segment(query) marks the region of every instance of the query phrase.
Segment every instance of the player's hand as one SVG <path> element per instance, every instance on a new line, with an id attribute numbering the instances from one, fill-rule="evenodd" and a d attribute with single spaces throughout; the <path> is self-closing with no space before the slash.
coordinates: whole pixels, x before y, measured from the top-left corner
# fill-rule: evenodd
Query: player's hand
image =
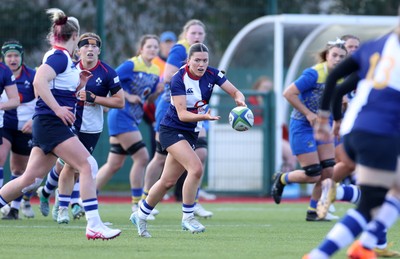
<path id="1" fill-rule="evenodd" d="M 125 97 L 128 102 L 134 104 L 138 104 L 142 102 L 141 98 L 137 95 L 131 94 L 125 94 Z"/>
<path id="2" fill-rule="evenodd" d="M 31 134 L 32 132 L 32 119 L 29 120 L 22 126 L 21 131 L 26 134 Z"/>
<path id="3" fill-rule="evenodd" d="M 316 140 L 323 141 L 328 141 L 332 139 L 332 133 L 330 125 L 328 120 L 324 121 L 325 120 L 316 120 L 314 127 L 314 136 Z"/>
<path id="4" fill-rule="evenodd" d="M 235 99 L 235 102 L 237 106 L 247 107 L 247 106 L 244 100 L 240 99 Z"/>
<path id="5" fill-rule="evenodd" d="M 318 116 L 316 116 L 318 115 L 312 112 L 310 112 L 310 113 L 306 115 L 306 117 L 311 126 L 314 127 L 315 123 L 316 124 Z"/>
<path id="6" fill-rule="evenodd" d="M 333 124 L 333 128 L 332 132 L 334 136 L 338 138 L 339 141 L 340 139 L 340 135 L 339 133 L 341 124 L 341 120 L 337 120 L 339 121 L 334 121 Z"/>
<path id="7" fill-rule="evenodd" d="M 69 110 L 72 110 L 72 108 L 67 106 L 60 106 L 55 112 L 56 116 L 60 118 L 63 122 L 65 125 L 70 126 L 75 122 L 75 115 Z"/>
<path id="8" fill-rule="evenodd" d="M 97 96 L 96 95 L 89 91 L 80 91 L 78 95 L 78 99 L 81 101 L 85 101 L 90 103 L 94 103 Z"/>
<path id="9" fill-rule="evenodd" d="M 205 113 L 206 120 L 219 120 L 220 118 L 220 116 L 215 116 L 211 115 L 211 109 L 207 109 L 209 110 Z"/>
<path id="10" fill-rule="evenodd" d="M 82 70 L 80 73 L 80 83 L 77 89 L 77 91 L 81 90 L 84 86 L 86 86 L 87 83 L 92 76 L 93 78 L 93 74 L 88 70 Z"/>

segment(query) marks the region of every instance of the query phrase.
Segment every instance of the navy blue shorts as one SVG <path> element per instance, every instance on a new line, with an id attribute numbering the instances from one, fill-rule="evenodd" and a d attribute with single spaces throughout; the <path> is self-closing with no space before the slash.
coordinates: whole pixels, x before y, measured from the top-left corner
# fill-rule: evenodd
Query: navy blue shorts
<path id="1" fill-rule="evenodd" d="M 44 115 L 38 115 L 33 118 L 32 135 L 32 142 L 33 146 L 36 146 L 43 150 L 44 153 L 47 154 L 51 152 L 56 146 L 68 139 L 75 136 L 71 128 L 65 125 L 58 116 Z"/>
<path id="2" fill-rule="evenodd" d="M 92 154 L 98 142 L 101 133 L 84 133 L 80 132 L 77 134 L 79 139 L 89 152 L 91 154 Z"/>
<path id="3" fill-rule="evenodd" d="M 160 136 L 159 136 L 162 149 L 165 150 L 170 146 L 182 140 L 185 140 L 189 142 L 190 146 L 194 149 L 197 142 L 198 136 L 198 132 L 194 132 L 182 130 L 162 125 L 160 125 Z"/>
<path id="4" fill-rule="evenodd" d="M 3 128 L 3 137 L 8 140 L 11 144 L 11 149 L 13 153 L 25 156 L 29 156 L 32 148 L 32 134 L 26 134 L 19 130 L 7 128 Z"/>
<path id="5" fill-rule="evenodd" d="M 344 147 L 346 152 L 349 157 L 358 164 L 373 168 L 396 172 L 398 157 L 400 154 L 400 137 L 396 136 L 386 136 L 368 133 L 361 131 L 353 131 L 343 137 Z"/>

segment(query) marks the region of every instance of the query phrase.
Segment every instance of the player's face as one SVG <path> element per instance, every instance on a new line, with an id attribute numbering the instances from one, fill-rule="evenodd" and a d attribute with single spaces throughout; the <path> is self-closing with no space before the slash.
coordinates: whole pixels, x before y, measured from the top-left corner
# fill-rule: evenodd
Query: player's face
<path id="1" fill-rule="evenodd" d="M 195 43 L 203 43 L 205 39 L 205 35 L 206 35 L 203 27 L 199 25 L 196 24 L 189 27 L 186 33 L 186 38 L 190 46 L 191 45 Z"/>
<path id="2" fill-rule="evenodd" d="M 193 55 L 189 58 L 188 63 L 190 72 L 195 75 L 199 77 L 203 76 L 208 66 L 209 61 L 209 57 L 208 52 L 196 52 L 192 54 Z"/>
<path id="3" fill-rule="evenodd" d="M 350 55 L 354 52 L 359 48 L 360 43 L 357 39 L 353 39 L 351 38 L 347 40 L 344 45 L 348 52 L 348 55 Z"/>
<path id="4" fill-rule="evenodd" d="M 5 64 L 11 69 L 9 70 L 16 71 L 20 67 L 21 63 L 21 56 L 19 52 L 15 51 L 8 51 L 5 56 L 4 59 Z"/>
<path id="5" fill-rule="evenodd" d="M 149 62 L 157 56 L 159 52 L 159 44 L 157 40 L 152 38 L 148 39 L 147 39 L 145 43 L 141 49 L 140 53 L 143 59 Z"/>
<path id="6" fill-rule="evenodd" d="M 100 53 L 100 48 L 95 44 L 86 44 L 79 48 L 78 54 L 83 62 L 87 62 L 89 63 L 96 62 L 98 61 L 98 57 Z"/>
<path id="7" fill-rule="evenodd" d="M 332 69 L 338 64 L 345 58 L 347 53 L 346 52 L 344 49 L 337 47 L 332 47 L 328 52 L 326 57 L 328 69 Z"/>

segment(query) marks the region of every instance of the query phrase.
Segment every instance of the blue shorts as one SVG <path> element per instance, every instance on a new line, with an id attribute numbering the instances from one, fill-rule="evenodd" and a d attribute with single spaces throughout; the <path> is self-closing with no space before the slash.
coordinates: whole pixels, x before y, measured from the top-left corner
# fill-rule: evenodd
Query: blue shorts
<path id="1" fill-rule="evenodd" d="M 115 136 L 123 133 L 135 131 L 139 131 L 139 127 L 138 126 L 140 122 L 140 121 L 135 120 L 130 116 L 118 109 L 110 109 L 108 113 L 108 118 L 107 116 L 109 135 L 111 136 Z"/>
<path id="2" fill-rule="evenodd" d="M 65 125 L 57 116 L 47 115 L 38 115 L 33 118 L 32 133 L 32 145 L 41 148 L 45 154 L 50 153 L 56 146 L 68 139 L 75 136 L 71 128 Z"/>
<path id="3" fill-rule="evenodd" d="M 89 152 L 91 154 L 92 154 L 98 142 L 101 133 L 84 133 L 80 132 L 77 134 L 79 139 Z"/>
<path id="4" fill-rule="evenodd" d="M 26 134 L 19 130 L 8 128 L 3 128 L 3 137 L 8 140 L 11 144 L 11 149 L 13 153 L 25 156 L 29 156 L 32 148 L 32 134 Z"/>
<path id="5" fill-rule="evenodd" d="M 155 117 L 155 123 L 154 128 L 155 132 L 159 132 L 160 130 L 160 125 L 161 121 L 166 113 L 170 105 L 170 102 L 165 101 L 165 99 L 160 96 L 159 98 L 160 98 L 156 106 Z"/>
<path id="6" fill-rule="evenodd" d="M 188 141 L 190 145 L 193 149 L 194 151 L 198 138 L 198 132 L 187 131 L 161 125 L 160 126 L 160 141 L 162 149 L 163 150 L 165 150 L 170 146 L 182 140 L 184 140 Z"/>
<path id="7" fill-rule="evenodd" d="M 343 137 L 345 151 L 349 157 L 358 164 L 373 168 L 395 172 L 397 168 L 398 157 L 400 154 L 400 136 L 384 136 L 361 131 L 353 131 Z"/>
<path id="8" fill-rule="evenodd" d="M 341 137 L 339 138 L 335 137 L 334 139 L 334 143 L 335 147 L 335 149 L 338 145 L 343 144 L 343 138 Z"/>
<path id="9" fill-rule="evenodd" d="M 289 126 L 289 139 L 291 148 L 294 155 L 298 155 L 307 153 L 316 152 L 319 145 L 331 143 L 334 141 L 323 142 L 321 141 L 316 141 L 314 137 L 313 129 L 308 121 L 299 120 L 291 119 Z"/>

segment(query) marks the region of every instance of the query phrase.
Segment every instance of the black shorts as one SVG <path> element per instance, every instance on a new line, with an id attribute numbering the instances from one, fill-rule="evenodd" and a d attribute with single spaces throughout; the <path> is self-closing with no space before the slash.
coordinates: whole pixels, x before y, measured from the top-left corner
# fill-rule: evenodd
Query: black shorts
<path id="1" fill-rule="evenodd" d="M 400 154 L 400 137 L 396 136 L 384 136 L 361 131 L 354 131 L 344 136 L 343 140 L 345 151 L 350 158 L 358 164 L 373 168 L 396 172 L 398 157 Z"/>
<path id="2" fill-rule="evenodd" d="M 56 146 L 68 139 L 75 136 L 75 135 L 70 127 L 65 125 L 57 116 L 45 115 L 38 115 L 33 118 L 32 135 L 32 140 L 33 146 L 36 146 L 43 150 L 44 153 L 47 154 L 51 152 Z"/>
<path id="3" fill-rule="evenodd" d="M 3 138 L 7 139 L 11 144 L 11 151 L 16 154 L 27 156 L 29 156 L 32 148 L 32 134 L 26 134 L 19 130 L 7 128 L 3 128 Z"/>
<path id="4" fill-rule="evenodd" d="M 89 152 L 91 154 L 92 154 L 97 144 L 100 137 L 101 133 L 86 133 L 78 132 L 78 134 L 77 134 L 79 139 Z"/>
<path id="5" fill-rule="evenodd" d="M 182 140 L 186 140 L 190 145 L 193 149 L 195 149 L 195 145 L 197 142 L 199 132 L 194 132 L 182 130 L 162 125 L 160 125 L 159 134 L 160 141 L 162 149 L 165 150 L 170 146 Z"/>

